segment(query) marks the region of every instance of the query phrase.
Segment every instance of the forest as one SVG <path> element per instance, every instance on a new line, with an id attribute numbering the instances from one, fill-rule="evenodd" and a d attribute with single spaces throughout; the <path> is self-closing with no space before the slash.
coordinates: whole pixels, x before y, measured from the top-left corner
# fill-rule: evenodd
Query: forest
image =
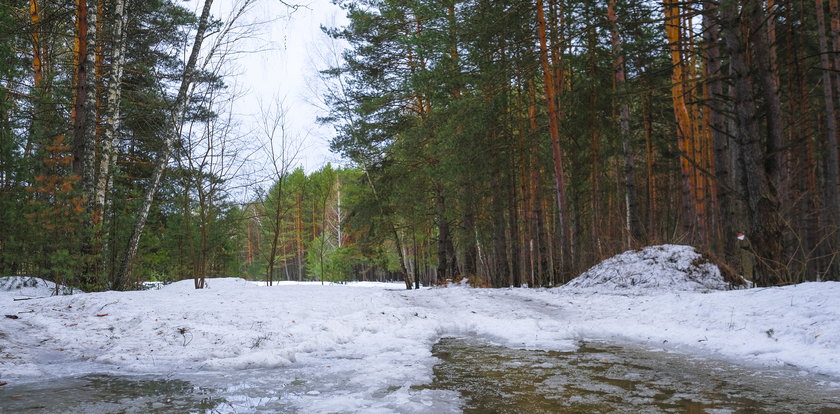
<path id="1" fill-rule="evenodd" d="M 765 286 L 840 279 L 840 169 L 838 139 L 840 89 L 840 0 L 492 0 L 337 0 L 349 24 L 321 29 L 340 47 L 319 73 L 323 124 L 333 128 L 331 147 L 347 164 L 306 171 L 297 165 L 303 146 L 289 131 L 282 102 L 266 104 L 253 127 L 243 128 L 234 112 L 238 92 L 231 85 L 230 61 L 250 34 L 245 17 L 258 0 L 237 0 L 230 15 L 213 16 L 213 0 L 198 0 L 196 11 L 176 0 L 0 0 L 0 275 L 31 275 L 87 291 L 136 289 L 140 282 L 193 279 L 199 289 L 209 277 L 236 276 L 264 280 L 403 280 L 407 288 L 466 279 L 474 286 L 560 286 L 600 261 L 623 251 L 664 243 L 693 245 L 723 269 Z M 298 5 L 276 1 L 276 7 L 295 9 Z"/>

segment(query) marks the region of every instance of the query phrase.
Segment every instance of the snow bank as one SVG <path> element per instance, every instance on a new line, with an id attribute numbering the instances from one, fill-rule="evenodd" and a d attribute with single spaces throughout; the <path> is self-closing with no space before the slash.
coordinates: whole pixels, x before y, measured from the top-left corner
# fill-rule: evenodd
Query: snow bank
<path id="1" fill-rule="evenodd" d="M 622 253 L 599 263 L 565 285 L 562 289 L 573 290 L 586 290 L 605 293 L 638 294 L 648 294 L 652 292 L 701 291 L 729 290 L 733 286 L 725 280 L 717 266 L 690 246 L 674 245 L 658 245 Z"/>
<path id="2" fill-rule="evenodd" d="M 18 299 L 54 296 L 56 293 L 56 287 L 55 283 L 39 278 L 24 276 L 9 276 L 5 277 L 0 277 L 0 300 L 12 301 L 16 298 Z M 61 295 L 67 295 L 75 293 L 84 293 L 78 289 L 73 289 L 66 286 L 61 286 L 59 290 Z"/>
<path id="3" fill-rule="evenodd" d="M 325 412 L 438 413 L 457 406 L 458 395 L 436 390 L 420 390 L 414 386 L 431 383 L 435 360 L 430 346 L 442 336 L 475 335 L 498 345 L 549 350 L 573 350 L 580 341 L 596 340 L 627 343 L 709 357 L 723 357 L 749 364 L 796 368 L 804 372 L 823 374 L 840 383 L 840 282 L 809 283 L 777 288 L 721 291 L 701 277 L 700 281 L 674 283 L 683 291 L 645 290 L 647 294 L 627 295 L 604 294 L 595 289 L 478 289 L 462 286 L 404 291 L 386 283 L 374 289 L 340 285 L 296 284 L 268 287 L 237 279 L 209 279 L 209 289 L 195 290 L 191 281 L 178 282 L 157 290 L 97 293 L 0 302 L 0 315 L 0 380 L 12 384 L 87 373 L 146 373 L 174 377 L 255 369 L 254 377 L 264 377 L 266 370 L 296 369 L 311 373 L 305 394 L 292 401 L 300 412 Z M 679 248 L 665 248 L 666 253 L 648 261 L 657 265 L 674 256 L 673 268 L 691 261 Z M 634 270 L 617 269 L 628 276 L 641 271 L 637 260 L 623 263 Z M 16 294 L 5 290 L 0 297 Z"/>

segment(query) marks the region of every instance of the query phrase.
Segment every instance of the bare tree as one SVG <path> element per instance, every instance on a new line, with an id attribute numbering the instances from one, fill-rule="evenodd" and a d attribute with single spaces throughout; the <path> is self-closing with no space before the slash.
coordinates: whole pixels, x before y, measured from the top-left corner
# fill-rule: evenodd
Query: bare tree
<path id="1" fill-rule="evenodd" d="M 185 190 L 184 215 L 187 232 L 192 231 L 191 221 L 194 215 L 198 220 L 199 237 L 197 246 L 193 245 L 191 236 L 187 238 L 192 258 L 192 275 L 197 289 L 205 287 L 205 279 L 217 248 L 211 241 L 211 233 L 223 208 L 223 204 L 228 194 L 228 184 L 237 178 L 248 160 L 248 156 L 241 156 L 248 151 L 244 143 L 244 136 L 238 134 L 233 109 L 240 95 L 235 92 L 227 93 L 223 90 L 208 88 L 202 95 L 202 100 L 216 112 L 224 115 L 206 121 L 192 122 L 184 132 L 182 154 L 178 159 L 178 164 L 184 172 L 182 179 Z M 195 200 L 195 211 L 191 206 Z"/>
<path id="2" fill-rule="evenodd" d="M 218 26 L 211 25 L 210 10 L 214 0 L 204 0 L 190 52 L 183 71 L 175 100 L 170 110 L 166 135 L 161 149 L 155 161 L 152 175 L 138 211 L 133 231 L 119 271 L 115 278 L 113 287 L 118 289 L 123 287 L 127 280 L 139 246 L 139 242 L 148 217 L 152 202 L 170 158 L 175 143 L 182 138 L 189 100 L 196 92 L 196 76 L 200 73 L 218 73 L 228 59 L 237 53 L 246 52 L 233 48 L 235 44 L 253 33 L 248 27 L 253 25 L 242 25 L 241 21 L 256 2 L 256 0 L 239 0 L 234 3 L 232 11 L 224 23 Z M 207 39 L 210 43 L 207 50 L 202 53 L 202 47 Z M 203 287 L 203 283 L 197 283 L 196 288 Z"/>
<path id="3" fill-rule="evenodd" d="M 285 194 L 284 181 L 294 169 L 294 165 L 298 160 L 306 137 L 294 134 L 289 130 L 288 111 L 282 99 L 277 99 L 266 105 L 261 102 L 259 124 L 263 150 L 268 160 L 267 168 L 271 171 L 274 187 L 262 202 L 270 220 L 270 228 L 272 241 L 267 256 L 266 278 L 269 286 L 273 285 L 273 276 L 277 258 L 283 221 L 290 207 L 283 204 L 283 199 Z M 274 200 L 273 206 L 269 206 L 268 201 L 272 196 Z"/>

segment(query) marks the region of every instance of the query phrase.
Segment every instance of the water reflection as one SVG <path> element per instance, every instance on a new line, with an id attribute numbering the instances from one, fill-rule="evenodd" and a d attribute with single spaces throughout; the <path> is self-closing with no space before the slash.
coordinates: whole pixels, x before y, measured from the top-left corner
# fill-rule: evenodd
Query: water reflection
<path id="1" fill-rule="evenodd" d="M 139 413 L 210 412 L 223 401 L 212 394 L 211 390 L 197 387 L 186 381 L 174 379 L 118 377 L 107 375 L 87 375 L 89 376 L 65 378 L 38 384 L 28 384 L 7 388 L 0 390 L 0 412 L 21 413 Z"/>
<path id="2" fill-rule="evenodd" d="M 683 355 L 637 350 L 600 344 L 585 344 L 576 352 L 548 352 L 514 349 L 489 345 L 473 339 L 457 338 L 443 338 L 433 348 L 433 352 L 442 362 L 434 367 L 435 379 L 430 388 L 460 391 L 465 400 L 464 413 L 578 413 L 623 412 L 737 413 L 756 412 L 840 413 L 840 388 L 821 384 L 815 377 L 802 377 L 791 371 L 759 371 L 723 362 L 688 358 Z"/>
<path id="3" fill-rule="evenodd" d="M 434 379 L 431 384 L 406 387 L 405 381 L 381 375 L 366 377 L 360 373 L 358 359 L 328 359 L 271 370 L 248 370 L 180 375 L 177 379 L 146 376 L 93 375 L 48 379 L 41 383 L 0 386 L 0 413 L 232 413 L 391 412 L 438 413 L 463 411 L 467 413 L 565 413 L 631 412 L 728 413 L 767 412 L 840 414 L 840 387 L 820 384 L 819 379 L 787 370 L 757 370 L 717 361 L 601 344 L 585 344 L 576 352 L 548 352 L 513 349 L 489 345 L 474 338 L 444 338 L 434 345 L 433 352 L 441 361 L 434 367 Z"/>

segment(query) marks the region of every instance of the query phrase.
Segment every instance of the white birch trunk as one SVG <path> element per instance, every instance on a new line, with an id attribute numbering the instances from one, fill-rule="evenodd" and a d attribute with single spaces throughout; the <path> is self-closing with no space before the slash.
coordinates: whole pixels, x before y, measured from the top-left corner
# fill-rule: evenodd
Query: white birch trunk
<path id="1" fill-rule="evenodd" d="M 121 88 L 125 58 L 125 33 L 124 28 L 126 19 L 125 10 L 125 0 L 116 0 L 114 12 L 115 25 L 113 34 L 115 43 L 113 49 L 105 119 L 105 125 L 101 156 L 95 191 L 95 211 L 101 214 L 104 209 L 106 193 L 110 179 L 110 167 L 114 161 L 114 149 L 117 144 L 118 136 L 117 132 L 121 101 Z"/>
<path id="2" fill-rule="evenodd" d="M 147 220 L 152 202 L 169 159 L 173 144 L 180 134 L 180 118 L 185 109 L 188 92 L 192 83 L 194 71 L 209 22 L 210 10 L 214 0 L 205 0 L 190 54 L 183 73 L 180 87 L 170 115 L 169 124 L 169 131 L 164 140 L 163 147 L 158 155 L 149 185 L 144 195 L 141 206 L 137 214 L 135 225 L 125 255 L 114 283 L 116 288 L 121 288 L 128 278 L 134 260 L 136 256 L 141 236 Z"/>
<path id="3" fill-rule="evenodd" d="M 97 12 L 98 4 L 97 0 L 88 0 L 87 21 L 87 35 L 85 39 L 87 49 L 85 57 L 79 57 L 83 59 L 86 73 L 86 95 L 76 99 L 84 99 L 84 124 L 82 133 L 84 141 L 82 156 L 82 166 L 81 187 L 87 199 L 88 207 L 93 206 L 95 174 L 96 136 L 96 85 L 97 81 L 95 71 L 97 34 L 96 30 Z M 90 215 L 87 220 L 93 220 L 92 210 L 88 209 Z"/>

